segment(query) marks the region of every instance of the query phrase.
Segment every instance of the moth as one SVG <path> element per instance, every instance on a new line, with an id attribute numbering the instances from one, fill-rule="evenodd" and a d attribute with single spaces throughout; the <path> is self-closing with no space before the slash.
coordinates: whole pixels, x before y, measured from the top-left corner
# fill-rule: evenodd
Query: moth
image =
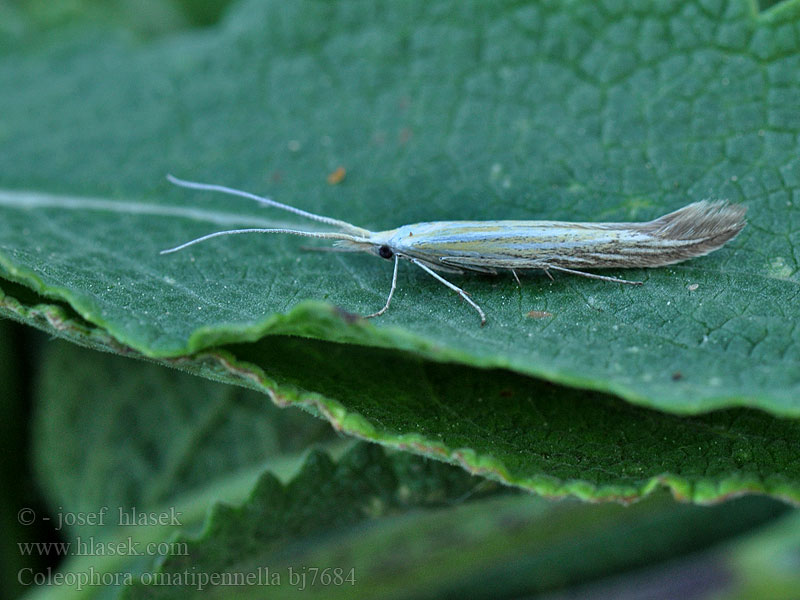
<path id="1" fill-rule="evenodd" d="M 444 278 L 440 273 L 478 272 L 495 275 L 500 270 L 510 271 L 519 283 L 517 271 L 540 270 L 552 278 L 551 270 L 620 284 L 639 285 L 643 283 L 592 273 L 585 270 L 620 268 L 661 267 L 708 254 L 737 236 L 745 225 L 746 207 L 721 200 L 696 202 L 649 222 L 612 222 L 608 223 L 504 220 L 490 221 L 440 221 L 416 223 L 384 231 L 373 232 L 341 220 L 312 213 L 247 192 L 219 185 L 187 181 L 168 175 L 167 179 L 176 186 L 205 191 L 214 191 L 250 199 L 338 229 L 329 233 L 281 228 L 250 228 L 219 231 L 202 236 L 160 252 L 166 255 L 219 236 L 252 233 L 280 233 L 315 238 L 335 240 L 333 251 L 363 251 L 394 262 L 390 291 L 383 308 L 365 318 L 378 317 L 388 310 L 396 288 L 399 262 L 401 258 L 412 263 L 455 292 L 478 312 L 482 327 L 486 322 L 485 312 L 464 290 Z"/>

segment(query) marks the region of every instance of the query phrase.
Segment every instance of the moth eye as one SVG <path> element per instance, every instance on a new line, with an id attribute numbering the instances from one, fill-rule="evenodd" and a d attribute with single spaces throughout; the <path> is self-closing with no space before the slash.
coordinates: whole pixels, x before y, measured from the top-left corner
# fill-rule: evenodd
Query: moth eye
<path id="1" fill-rule="evenodd" d="M 391 259 L 393 256 L 393 252 L 390 247 L 386 245 L 382 245 L 378 250 L 379 256 L 385 259 Z"/>

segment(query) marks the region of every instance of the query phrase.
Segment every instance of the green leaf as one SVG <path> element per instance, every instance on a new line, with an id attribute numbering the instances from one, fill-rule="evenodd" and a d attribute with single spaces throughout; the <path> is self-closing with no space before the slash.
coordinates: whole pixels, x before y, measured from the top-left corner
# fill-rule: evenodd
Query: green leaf
<path id="1" fill-rule="evenodd" d="M 800 583 L 797 566 L 800 543 L 800 512 L 795 510 L 770 526 L 731 544 L 726 553 L 726 562 L 735 574 L 736 591 L 728 596 L 731 600 L 746 600 L 750 598 L 772 598 L 789 600 L 795 597 Z"/>
<path id="2" fill-rule="evenodd" d="M 269 404 L 262 394 L 214 383 L 151 364 L 136 362 L 58 342 L 47 346 L 41 362 L 33 436 L 38 479 L 49 500 L 53 525 L 72 547 L 60 571 L 65 574 L 117 573 L 120 581 L 153 565 L 153 561 L 170 554 L 169 540 L 179 532 L 195 532 L 203 522 L 209 508 L 220 502 L 237 503 L 245 501 L 265 472 L 270 486 L 290 481 L 291 497 L 312 499 L 325 490 L 296 475 L 302 469 L 308 475 L 322 464 L 332 464 L 328 452 L 337 457 L 352 444 L 338 440 L 325 422 L 293 410 L 281 410 Z M 349 454 L 334 476 L 340 486 L 352 481 L 351 497 L 367 483 L 378 488 L 391 487 L 395 478 L 403 482 L 392 491 L 394 509 L 441 503 L 470 496 L 479 497 L 502 487 L 477 479 L 457 468 L 405 454 L 389 459 L 376 447 Z M 332 523 L 350 523 L 356 515 L 346 515 L 344 511 L 328 511 Z M 140 522 L 141 515 L 166 515 L 166 522 Z M 375 475 L 381 468 L 391 469 L 391 482 Z M 113 553 L 105 550 L 120 544 L 131 550 Z M 390 506 L 372 505 L 376 516 Z M 308 447 L 326 448 L 326 454 L 314 450 L 308 459 Z M 94 515 L 74 523 L 70 517 Z M 146 551 L 164 541 L 163 550 Z M 359 471 L 348 478 L 347 469 Z M 316 510 L 309 502 L 306 511 Z"/>
<path id="3" fill-rule="evenodd" d="M 37 385 L 37 409 L 34 422 L 34 452 L 39 480 L 53 507 L 67 507 L 65 511 L 89 513 L 106 505 L 111 515 L 134 508 L 150 510 L 182 503 L 183 525 L 201 520 L 210 500 L 242 500 L 265 469 L 286 480 L 295 474 L 308 447 L 319 443 L 340 454 L 342 447 L 325 423 L 296 411 L 280 411 L 258 393 L 190 377 L 175 370 L 90 351 L 60 342 L 48 345 L 41 360 L 41 373 Z M 64 523 L 64 530 L 74 536 L 102 536 L 109 528 L 88 523 Z"/>
<path id="4" fill-rule="evenodd" d="M 141 574 L 143 583 L 187 573 L 247 573 L 264 566 L 284 584 L 269 587 L 270 595 L 290 594 L 289 568 L 311 575 L 311 568 L 356 569 L 356 587 L 307 585 L 311 594 L 373 597 L 381 589 L 407 597 L 440 597 L 444 593 L 494 598 L 500 581 L 509 595 L 585 582 L 607 574 L 684 555 L 746 531 L 786 511 L 783 504 L 758 497 L 707 508 L 679 505 L 659 493 L 632 508 L 556 503 L 517 494 L 493 499 L 499 488 L 450 466 L 404 453 L 387 453 L 375 445 L 358 445 L 334 460 L 316 450 L 299 462 L 297 450 L 315 441 L 340 456 L 341 449 L 320 431 L 321 420 L 264 405 L 262 396 L 147 364 L 58 342 L 47 345 L 41 362 L 33 436 L 39 479 L 52 505 L 51 519 L 58 527 L 68 515 L 105 515 L 102 524 L 65 524 L 60 534 L 81 556 L 70 555 L 55 575 L 70 576 L 65 585 L 47 586 L 47 598 L 115 595 L 124 583 Z M 186 595 L 186 576 L 167 586 L 140 585 L 129 591 L 132 597 Z M 138 515 L 165 515 L 176 520 L 162 525 L 120 525 L 121 513 L 129 520 Z M 263 593 L 264 588 L 216 588 L 217 593 Z M 119 545 L 145 553 L 122 552 L 112 555 L 99 550 Z M 100 583 L 74 589 L 82 576 Z M 278 390 L 288 399 L 291 386 Z M 617 552 L 600 551 L 616 543 Z"/>
<path id="5" fill-rule="evenodd" d="M 46 0 L 29 0 L 24 3 L 5 3 L 0 6 L 0 32 L 20 37 L 25 33 L 53 30 L 60 27 L 76 28 L 80 26 L 89 29 L 108 29 L 114 27 L 145 37 L 167 33 L 187 24 L 208 25 L 215 22 L 231 0 L 204 0 L 200 1 L 180 0 L 72 0 L 57 2 Z"/>
<path id="6" fill-rule="evenodd" d="M 409 512 L 398 510 L 397 496 L 406 482 L 377 448 L 361 446 L 335 465 L 323 456 L 312 456 L 296 479 L 286 488 L 266 476 L 242 507 L 217 506 L 199 540 L 179 539 L 174 543 L 178 556 L 169 556 L 155 573 L 146 572 L 133 588 L 126 589 L 125 599 L 180 598 L 202 586 L 217 597 L 274 598 L 296 598 L 299 591 L 311 598 L 507 598 L 559 588 L 690 552 L 782 514 L 782 508 L 759 499 L 747 499 L 711 509 L 678 505 L 661 496 L 627 509 L 615 505 L 588 506 L 570 502 L 555 504 L 535 498 L 516 495 Z M 250 585 L 212 585 L 212 581 L 245 581 L 251 575 Z"/>
<path id="7" fill-rule="evenodd" d="M 355 570 L 356 586 L 308 585 L 309 590 L 325 597 L 373 597 L 381 589 L 411 597 L 433 597 L 472 589 L 477 596 L 491 597 L 497 581 L 504 581 L 509 595 L 583 582 L 599 576 L 683 555 L 744 532 L 786 511 L 782 504 L 755 498 L 708 508 L 679 505 L 660 493 L 628 510 L 618 506 L 582 506 L 575 502 L 554 503 L 515 494 L 492 498 L 498 488 L 454 468 L 405 453 L 387 453 L 375 445 L 358 445 L 334 460 L 316 450 L 299 461 L 297 451 L 316 439 L 335 449 L 318 428 L 323 423 L 306 416 L 265 406 L 261 396 L 154 366 L 55 342 L 46 348 L 39 381 L 34 436 L 39 478 L 50 498 L 54 520 L 72 514 L 105 514 L 103 524 L 66 526 L 60 532 L 75 548 L 91 543 L 93 549 L 62 563 L 60 573 L 93 576 L 99 581 L 153 580 L 188 573 L 272 573 L 283 580 L 269 588 L 271 595 L 291 594 L 297 585 L 289 585 L 289 567 L 310 577 L 313 568 Z M 184 597 L 190 584 L 183 578 L 168 586 L 139 585 L 130 591 L 130 597 Z M 137 515 L 169 515 L 166 525 L 120 525 L 123 513 L 129 521 Z M 142 552 L 153 543 L 156 555 L 105 554 L 98 549 L 119 543 Z M 627 531 L 617 553 L 600 552 L 622 533 Z M 74 592 L 69 584 L 51 588 L 51 598 Z M 97 592 L 98 586 L 86 586 L 81 597 Z M 215 590 L 221 594 L 243 592 L 237 588 Z M 263 585 L 249 590 L 263 595 Z M 108 593 L 122 591 L 112 584 Z"/>
<path id="8" fill-rule="evenodd" d="M 789 325 L 798 319 L 797 208 L 800 121 L 792 104 L 800 85 L 796 0 L 756 16 L 749 1 L 613 3 L 423 2 L 241 2 L 219 27 L 135 45 L 128 37 L 85 38 L 68 30 L 19 51 L 5 50 L 0 69 L 0 186 L 0 273 L 64 304 L 148 357 L 167 357 L 278 333 L 412 350 L 429 358 L 484 367 L 503 367 L 563 384 L 611 392 L 638 404 L 682 414 L 743 405 L 787 416 L 800 416 L 800 329 Z M 264 236 L 221 238 L 168 257 L 157 251 L 220 228 L 299 221 L 238 199 L 171 188 L 162 178 L 166 173 L 232 185 L 376 230 L 436 219 L 644 220 L 708 196 L 746 204 L 750 224 L 737 240 L 715 254 L 672 267 L 623 273 L 646 284 L 634 289 L 582 278 L 529 276 L 519 289 L 511 277 L 454 277 L 490 315 L 485 329 L 468 306 L 427 275 L 404 264 L 393 307 L 375 323 L 334 317 L 331 306 L 362 315 L 380 308 L 388 291 L 390 265 L 368 256 L 304 253 L 298 240 Z M 341 184 L 329 185 L 325 177 L 341 165 L 348 171 Z"/>
<path id="9" fill-rule="evenodd" d="M 680 499 L 710 504 L 738 494 L 760 492 L 800 504 L 800 471 L 794 450 L 800 442 L 800 422 L 778 419 L 758 411 L 735 409 L 694 417 L 680 417 L 635 407 L 607 395 L 567 389 L 515 374 L 428 362 L 412 355 L 387 350 L 271 335 L 259 342 L 203 352 L 191 359 L 160 359 L 161 363 L 220 381 L 247 386 L 268 394 L 280 406 L 298 406 L 324 417 L 340 432 L 459 465 L 468 471 L 550 497 L 576 496 L 588 500 L 632 502 L 665 485 Z M 239 397 L 232 391 L 202 392 L 201 381 L 179 383 L 175 373 L 141 365 L 76 348 L 62 347 L 48 361 L 39 431 L 41 473 L 52 496 L 62 503 L 83 489 L 82 498 L 92 489 L 79 465 L 101 460 L 103 466 L 90 479 L 104 484 L 86 501 L 96 504 L 102 498 L 116 498 L 112 488 L 119 469 L 102 457 L 106 446 L 135 449 L 162 439 L 195 438 L 196 420 L 183 415 L 209 413 L 222 399 Z M 30 310 L 31 319 L 41 320 L 40 314 L 59 326 L 50 330 L 83 345 L 101 348 L 102 337 L 65 317 L 56 306 L 38 305 Z M 251 413 L 235 420 L 273 431 L 275 417 L 253 398 L 250 403 L 265 414 Z M 146 411 L 135 422 L 160 424 L 156 430 L 143 426 L 133 429 L 126 412 L 109 399 L 120 393 L 120 406 Z M 137 479 L 142 486 L 171 465 L 150 459 L 151 471 L 141 471 Z M 201 464 L 224 461 L 225 453 L 241 454 L 232 443 L 213 450 L 221 455 L 214 460 L 192 455 Z M 239 443 L 256 452 L 264 443 L 242 439 Z M 119 450 L 114 459 L 129 462 L 127 451 Z M 177 452 L 169 447 L 156 455 L 164 458 Z M 149 382 L 151 392 L 141 392 L 141 381 Z M 75 453 L 61 450 L 67 438 Z M 167 391 L 165 399 L 154 392 L 162 386 Z M 183 431 L 164 433 L 173 426 Z"/>

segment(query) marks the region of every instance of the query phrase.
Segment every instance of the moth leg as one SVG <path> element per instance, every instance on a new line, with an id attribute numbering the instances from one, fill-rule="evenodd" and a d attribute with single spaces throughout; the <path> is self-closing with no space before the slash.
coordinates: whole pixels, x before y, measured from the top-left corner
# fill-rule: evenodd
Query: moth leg
<path id="1" fill-rule="evenodd" d="M 406 257 L 412 262 L 424 270 L 440 282 L 452 290 L 456 292 L 479 313 L 481 320 L 481 326 L 484 326 L 486 322 L 486 317 L 484 312 L 469 296 L 465 291 L 446 280 L 422 262 L 412 257 Z"/>
<path id="2" fill-rule="evenodd" d="M 399 256 L 395 254 L 394 266 L 392 279 L 390 291 L 384 307 L 378 311 L 372 314 L 364 316 L 364 318 L 371 318 L 379 316 L 386 312 L 391 302 L 394 293 L 396 288 L 396 284 L 398 272 Z"/>
<path id="3" fill-rule="evenodd" d="M 516 274 L 516 270 L 512 269 L 511 268 L 511 272 L 517 283 L 520 288 L 521 288 L 521 283 L 517 273 Z"/>
<path id="4" fill-rule="evenodd" d="M 549 271 L 549 267 L 545 267 L 544 269 L 543 267 L 543 271 L 551 281 L 555 281 L 554 280 L 552 276 Z"/>
<path id="5" fill-rule="evenodd" d="M 632 285 L 641 285 L 644 283 L 639 281 L 634 281 L 599 275 L 571 269 L 563 267 L 551 265 L 548 265 L 545 269 L 545 273 L 549 269 L 553 269 L 559 271 L 595 279 Z"/>

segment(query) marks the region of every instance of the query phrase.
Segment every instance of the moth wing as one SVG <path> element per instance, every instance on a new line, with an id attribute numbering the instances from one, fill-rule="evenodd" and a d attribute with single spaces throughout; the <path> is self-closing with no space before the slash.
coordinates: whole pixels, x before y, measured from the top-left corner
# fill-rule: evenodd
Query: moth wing
<path id="1" fill-rule="evenodd" d="M 492 274 L 497 274 L 497 269 L 547 269 L 550 265 L 540 260 L 517 258 L 507 258 L 505 259 L 493 258 L 458 256 L 446 256 L 439 259 L 446 264 L 456 266 L 466 270 Z"/>

